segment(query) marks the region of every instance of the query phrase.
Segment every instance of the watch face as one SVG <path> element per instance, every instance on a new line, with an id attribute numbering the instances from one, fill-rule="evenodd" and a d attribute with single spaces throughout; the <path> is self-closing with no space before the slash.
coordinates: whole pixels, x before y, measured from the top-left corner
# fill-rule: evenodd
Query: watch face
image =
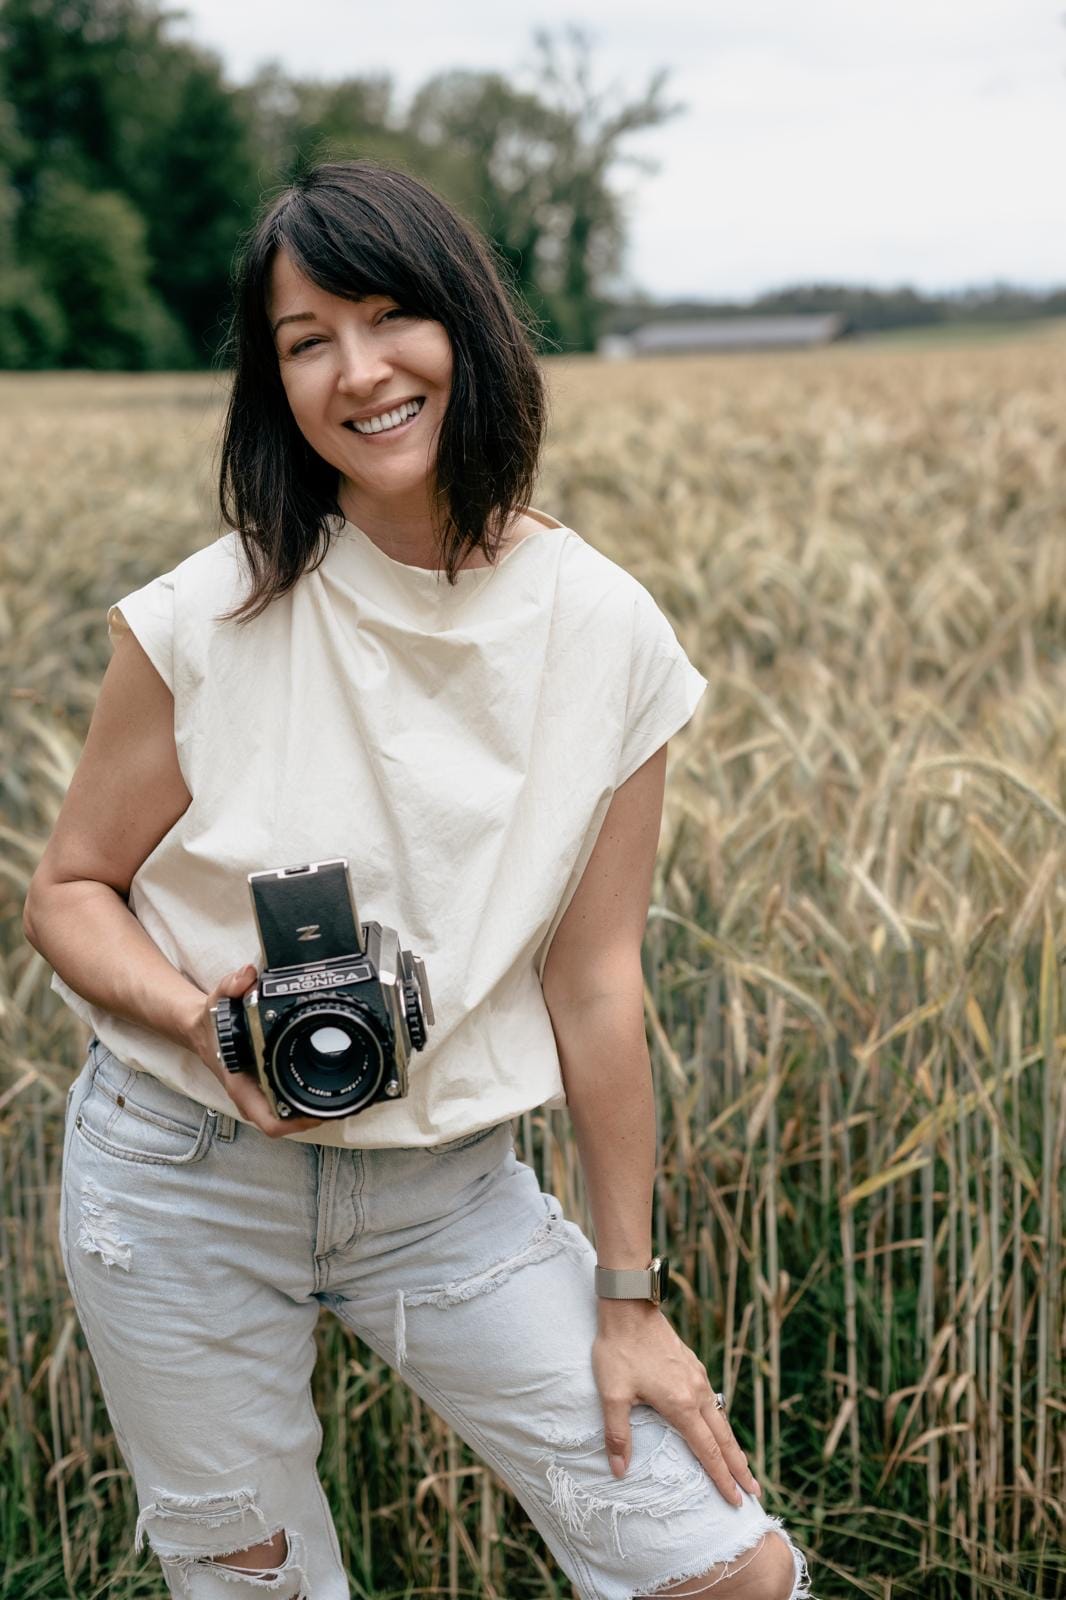
<path id="1" fill-rule="evenodd" d="M 669 1285 L 669 1266 L 667 1258 L 657 1258 L 652 1264 L 653 1270 L 653 1298 L 656 1303 L 661 1303 L 667 1296 Z"/>

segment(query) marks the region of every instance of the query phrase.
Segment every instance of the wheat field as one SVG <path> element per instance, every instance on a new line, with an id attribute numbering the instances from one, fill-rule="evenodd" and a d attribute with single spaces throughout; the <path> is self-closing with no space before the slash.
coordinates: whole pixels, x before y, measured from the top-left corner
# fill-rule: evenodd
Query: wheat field
<path id="1" fill-rule="evenodd" d="M 662 835 L 646 938 L 646 1021 L 661 1116 L 655 1228 L 680 1280 L 670 1317 L 708 1365 L 772 1511 L 808 1553 L 818 1597 L 1066 1595 L 1063 1170 L 1066 1135 L 1066 334 L 1053 332 L 969 346 L 840 345 L 814 352 L 628 361 L 549 360 L 553 429 L 535 502 L 627 567 L 654 592 L 710 686 L 692 722 L 672 741 Z M 46 374 L 0 377 L 5 438 L 0 553 L 0 908 L 3 1473 L 4 1596 L 148 1598 L 161 1592 L 151 1552 L 131 1553 L 136 1504 L 72 1307 L 55 1240 L 64 1093 L 85 1055 L 85 1031 L 49 990 L 50 969 L 21 936 L 24 891 L 76 763 L 107 655 L 106 606 L 217 534 L 211 479 L 224 381 L 220 376 Z M 571 1592 L 511 1495 L 373 1353 L 324 1320 L 314 1390 L 326 1432 L 320 1467 L 356 1596 L 564 1600 Z M 533 1112 L 516 1126 L 518 1149 L 578 1221 L 589 1224 L 566 1113 Z"/>

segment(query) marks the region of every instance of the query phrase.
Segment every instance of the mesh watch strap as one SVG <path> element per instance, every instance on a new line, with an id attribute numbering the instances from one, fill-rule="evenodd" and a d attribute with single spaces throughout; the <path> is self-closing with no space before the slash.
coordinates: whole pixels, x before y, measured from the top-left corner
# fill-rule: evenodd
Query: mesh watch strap
<path id="1" fill-rule="evenodd" d="M 657 1257 L 645 1269 L 618 1269 L 596 1266 L 595 1271 L 595 1287 L 598 1297 L 617 1299 L 646 1299 L 658 1304 L 665 1299 L 669 1282 L 668 1259 Z"/>

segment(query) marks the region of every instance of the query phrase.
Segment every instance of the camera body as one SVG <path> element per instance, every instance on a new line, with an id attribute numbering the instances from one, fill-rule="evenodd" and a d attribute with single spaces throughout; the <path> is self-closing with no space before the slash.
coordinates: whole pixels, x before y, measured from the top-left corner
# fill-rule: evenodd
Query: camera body
<path id="1" fill-rule="evenodd" d="M 211 1009 L 218 1039 L 218 1057 L 229 1071 L 254 1073 L 276 1115 L 326 1118 L 352 1115 L 379 1101 L 400 1098 L 408 1092 L 407 1066 L 412 1052 L 423 1049 L 434 1015 L 423 959 L 400 946 L 398 932 L 375 921 L 360 923 L 345 857 L 250 874 L 248 881 L 264 960 L 256 985 L 241 998 L 224 997 Z"/>

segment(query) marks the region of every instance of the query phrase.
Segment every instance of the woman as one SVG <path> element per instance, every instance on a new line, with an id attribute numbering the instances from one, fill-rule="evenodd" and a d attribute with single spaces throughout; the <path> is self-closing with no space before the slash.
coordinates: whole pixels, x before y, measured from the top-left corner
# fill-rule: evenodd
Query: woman
<path id="1" fill-rule="evenodd" d="M 336 1535 L 315 1467 L 323 1432 L 310 1398 L 314 1324 L 323 1304 L 396 1368 L 512 1488 L 583 1600 L 662 1594 L 807 1595 L 805 1561 L 761 1496 L 704 1368 L 660 1312 L 650 1258 L 655 1115 L 644 1035 L 640 951 L 661 816 L 667 738 L 688 720 L 705 685 L 646 589 L 569 529 L 528 504 L 545 422 L 538 365 L 482 242 L 442 200 L 411 177 L 365 161 L 319 165 L 267 207 L 241 252 L 232 340 L 233 385 L 222 450 L 221 505 L 232 530 L 109 609 L 114 646 L 80 762 L 26 904 L 27 934 L 56 969 L 52 984 L 94 1033 L 68 1104 L 60 1226 L 65 1270 L 140 1505 L 135 1544 L 151 1543 L 173 1596 L 347 1598 Z M 256 1076 L 224 1069 L 214 1008 L 253 989 L 260 958 L 248 874 L 337 856 L 347 858 L 359 914 L 386 923 L 425 960 L 436 1018 L 402 1095 L 340 1118 L 280 1115 Z M 570 1106 L 599 1253 L 513 1151 L 512 1118 L 542 1104 Z"/>

